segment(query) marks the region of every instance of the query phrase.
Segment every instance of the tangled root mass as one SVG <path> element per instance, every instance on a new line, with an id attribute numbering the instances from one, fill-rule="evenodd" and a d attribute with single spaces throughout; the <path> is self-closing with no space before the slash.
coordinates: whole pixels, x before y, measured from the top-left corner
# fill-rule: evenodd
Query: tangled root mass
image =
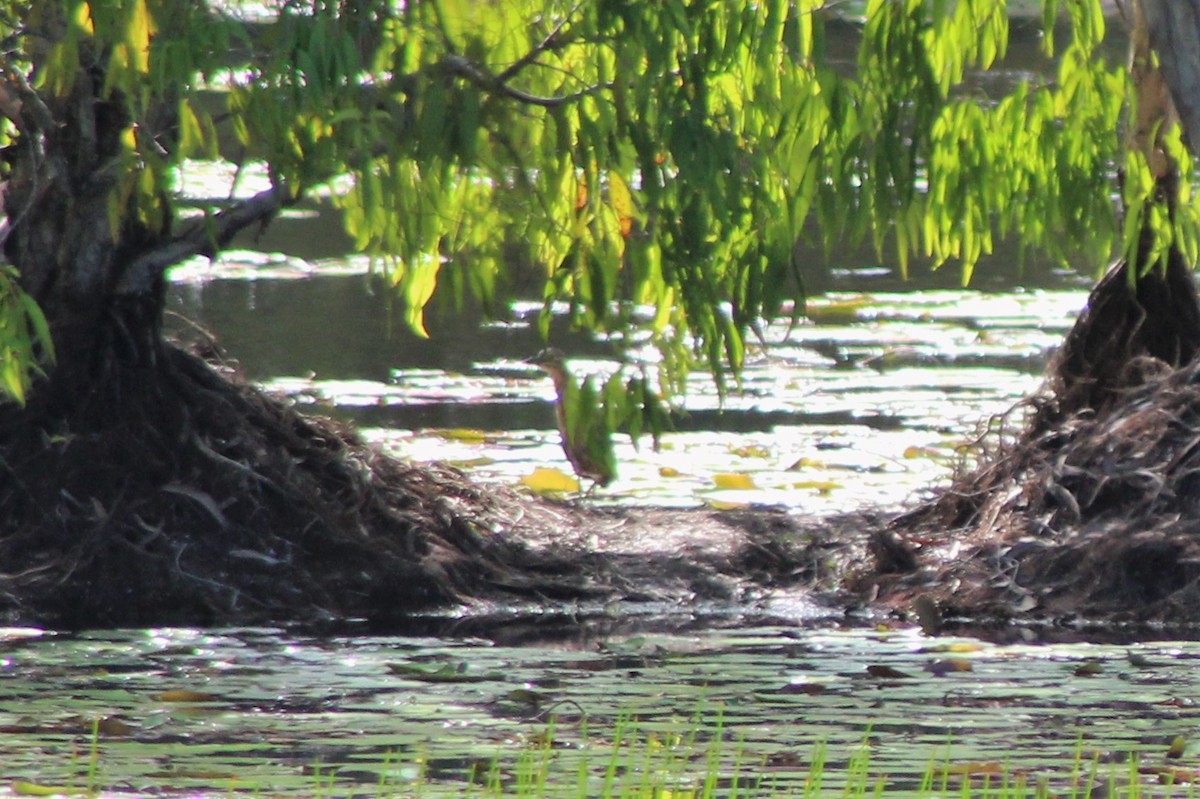
<path id="1" fill-rule="evenodd" d="M 1043 393 L 1028 402 L 1022 431 L 983 453 L 974 469 L 959 475 L 947 491 L 894 525 L 918 556 L 913 571 L 885 581 L 898 598 L 927 592 L 948 607 L 973 616 L 1066 615 L 1134 620 L 1191 621 L 1200 607 L 1200 358 L 1200 307 L 1190 272 L 1178 253 L 1172 253 L 1166 266 L 1140 279 L 1134 291 L 1125 263 L 1117 266 L 1092 290 L 1087 307 L 1051 364 Z"/>

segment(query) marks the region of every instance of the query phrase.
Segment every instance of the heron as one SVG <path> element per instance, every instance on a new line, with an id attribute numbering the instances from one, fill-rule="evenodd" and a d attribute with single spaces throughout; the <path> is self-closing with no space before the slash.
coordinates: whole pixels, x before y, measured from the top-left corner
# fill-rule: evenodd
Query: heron
<path id="1" fill-rule="evenodd" d="M 593 488 L 607 486 L 616 476 L 615 456 L 610 434 L 590 380 L 585 380 L 582 385 L 577 383 L 567 369 L 563 352 L 550 346 L 525 362 L 540 368 L 551 377 L 556 392 L 555 407 L 556 420 L 563 451 L 577 476 L 593 481 Z"/>

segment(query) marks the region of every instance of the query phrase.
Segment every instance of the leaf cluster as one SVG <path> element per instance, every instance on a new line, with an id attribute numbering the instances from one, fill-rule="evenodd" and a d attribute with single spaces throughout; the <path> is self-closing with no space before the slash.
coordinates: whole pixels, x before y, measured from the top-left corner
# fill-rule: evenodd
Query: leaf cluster
<path id="1" fill-rule="evenodd" d="M 850 54 L 827 52 L 829 11 L 817 0 L 747 4 L 722 0 L 670 0 L 664 3 L 481 3 L 423 0 L 381 19 L 371 51 L 360 53 L 339 9 L 304 17 L 311 29 L 277 51 L 310 53 L 310 58 L 284 57 L 252 85 L 296 99 L 267 104 L 249 92 L 237 107 L 250 143 L 293 142 L 291 155 L 272 149 L 267 158 L 297 186 L 343 167 L 353 176 L 353 188 L 340 200 L 356 244 L 384 265 L 415 330 L 436 290 L 459 303 L 470 294 L 493 306 L 503 297 L 515 263 L 533 264 L 545 276 L 546 327 L 553 302 L 566 301 L 576 325 L 621 336 L 635 313 L 649 313 L 653 342 L 663 354 L 662 384 L 677 391 L 695 355 L 721 380 L 742 365 L 745 330 L 803 296 L 803 265 L 795 261 L 794 244 L 816 231 L 828 248 L 865 237 L 906 272 L 912 257 L 961 264 L 964 284 L 998 238 L 1009 237 L 1064 261 L 1082 255 L 1098 267 L 1123 240 L 1113 199 L 1114 165 L 1125 162 L 1119 130 L 1129 88 L 1123 65 L 1110 65 L 1099 55 L 1106 24 L 1098 1 L 1070 3 L 1056 81 L 1018 80 L 1006 97 L 988 97 L 970 86 L 971 70 L 986 70 L 1006 54 L 1009 12 L 1002 0 L 958 2 L 868 1 L 852 71 L 836 67 Z M 1048 24 L 1060 17 L 1056 4 L 1046 4 Z"/>
<path id="2" fill-rule="evenodd" d="M 191 254 L 210 254 L 235 230 L 331 183 L 356 246 L 374 257 L 394 287 L 409 326 L 423 333 L 423 312 L 435 296 L 501 308 L 520 265 L 532 266 L 542 278 L 546 329 L 552 304 L 565 301 L 575 324 L 618 337 L 628 335 L 635 313 L 649 317 L 651 342 L 663 355 L 659 381 L 676 392 L 696 357 L 722 382 L 743 364 L 746 331 L 803 296 L 804 268 L 793 245 L 816 234 L 827 247 L 864 238 L 906 271 L 913 257 L 961 264 L 964 283 L 1001 237 L 1065 260 L 1082 254 L 1096 266 L 1133 239 L 1146 218 L 1162 251 L 1173 240 L 1194 256 L 1199 206 L 1184 181 L 1168 214 L 1140 156 L 1122 151 L 1121 120 L 1131 89 L 1123 67 L 1100 56 L 1106 25 L 1099 0 L 1043 1 L 1046 49 L 1062 38 L 1054 81 L 1019 76 L 1005 96 L 987 96 L 971 82 L 972 71 L 992 68 L 1006 53 L 1010 21 L 1004 0 L 866 0 L 857 53 L 831 52 L 826 28 L 841 7 L 818 0 L 664 0 L 652 4 L 622 0 L 409 0 L 318 0 L 280 3 L 262 20 L 243 19 L 185 0 L 61 0 L 55 3 L 5 3 L 8 18 L 21 18 L 2 66 L 11 79 L 25 75 L 53 113 L 83 74 L 101 75 L 105 94 L 129 116 L 109 201 L 115 238 L 129 218 L 171 229 L 179 199 L 172 192 L 174 171 L 186 157 L 266 162 L 273 186 L 251 203 L 215 203 L 205 209 L 205 227 L 174 231 L 179 243 L 137 263 L 147 275 Z M 1116 165 L 1123 166 L 1124 228 L 1115 207 Z M 206 112 L 198 98 L 217 87 L 225 109 Z M 10 123 L 0 136 L 15 145 L 25 133 Z M 1177 135 L 1167 134 L 1182 164 L 1188 163 Z"/>

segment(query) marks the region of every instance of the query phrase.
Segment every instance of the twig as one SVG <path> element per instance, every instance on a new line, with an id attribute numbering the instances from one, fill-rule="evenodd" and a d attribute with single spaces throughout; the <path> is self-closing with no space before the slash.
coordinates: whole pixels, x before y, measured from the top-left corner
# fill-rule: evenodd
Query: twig
<path id="1" fill-rule="evenodd" d="M 563 44 L 560 38 L 563 30 L 574 13 L 579 7 L 578 3 L 559 22 L 544 39 L 523 56 L 514 62 L 495 77 L 501 83 L 506 83 L 523 69 L 536 61 L 537 57 L 544 53 L 553 51 Z"/>

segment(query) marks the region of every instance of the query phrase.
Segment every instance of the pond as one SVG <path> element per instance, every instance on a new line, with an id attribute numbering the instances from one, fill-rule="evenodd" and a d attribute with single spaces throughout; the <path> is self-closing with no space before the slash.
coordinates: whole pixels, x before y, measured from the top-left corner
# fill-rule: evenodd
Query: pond
<path id="1" fill-rule="evenodd" d="M 944 288 L 944 274 L 917 284 L 900 283 L 884 268 L 834 270 L 829 291 L 809 298 L 806 322 L 769 324 L 750 348 L 740 387 L 732 384 L 723 404 L 711 379 L 699 373 L 691 380 L 674 428 L 657 449 L 618 434 L 619 479 L 591 499 L 603 503 L 730 507 L 769 504 L 814 514 L 902 504 L 950 474 L 962 443 L 1037 388 L 1048 353 L 1061 341 L 1086 297 L 1076 273 L 1034 271 L 1039 286 L 1013 288 L 1014 275 L 992 275 L 995 286 L 987 291 Z M 482 480 L 520 487 L 540 468 L 569 473 L 554 426 L 552 385 L 540 371 L 522 362 L 544 345 L 536 333 L 537 303 L 517 303 L 503 322 L 482 322 L 473 314 L 432 318 L 428 341 L 399 328 L 370 281 L 342 259 L 326 267 L 299 266 L 285 257 L 235 251 L 216 266 L 179 271 L 171 305 L 181 315 L 213 331 L 250 376 L 313 410 L 350 418 L 372 440 L 404 459 L 449 461 Z M 552 341 L 568 352 L 575 375 L 609 374 L 622 352 L 556 325 Z"/>
<path id="2" fill-rule="evenodd" d="M 346 635 L 306 636 L 270 629 L 215 631 L 176 629 L 60 635 L 4 630 L 0 683 L 0 793 L 97 788 L 105 795 L 413 796 L 517 795 L 522 774 L 546 764 L 548 776 L 539 796 L 600 796 L 606 775 L 634 786 L 653 779 L 681 796 L 707 779 L 718 780 L 724 795 L 803 795 L 815 759 L 825 758 L 823 788 L 842 793 L 857 761 L 891 795 L 916 795 L 922 773 L 932 767 L 954 785 L 1007 769 L 1060 790 L 1078 757 L 1103 776 L 1138 768 L 1189 783 L 1200 764 L 1190 740 L 1196 733 L 1200 646 L 1193 643 L 1080 644 L 988 643 L 967 639 L 930 639 L 913 630 L 857 630 L 824 623 L 806 628 L 760 621 L 714 624 L 695 630 L 627 635 L 593 624 L 535 645 L 498 638 Z M 615 728 L 636 746 L 614 746 Z"/>
<path id="3" fill-rule="evenodd" d="M 431 617 L 389 634 L 349 627 L 330 631 L 155 629 L 64 634 L 35 630 L 0 630 L 0 795 L 97 790 L 101 795 L 280 796 L 599 796 L 616 781 L 619 795 L 687 796 L 707 779 L 724 795 L 813 795 L 814 763 L 827 762 L 821 788 L 851 796 L 857 768 L 893 793 L 914 795 L 931 764 L 952 781 L 1012 771 L 1062 788 L 1077 759 L 1121 770 L 1166 768 L 1184 782 L 1200 767 L 1189 740 L 1196 732 L 1200 645 L 1188 642 L 1100 643 L 1008 641 L 926 637 L 914 629 L 885 629 L 800 604 L 751 615 L 746 608 L 693 608 L 689 617 L 552 615 L 496 619 Z M 959 461 L 964 441 L 1020 419 L 1009 409 L 1037 388 L 1044 363 L 1081 308 L 1090 277 L 999 254 L 983 265 L 971 291 L 949 270 L 904 282 L 865 252 L 841 252 L 831 265 L 815 250 L 804 275 L 811 293 L 806 321 L 771 323 L 751 345 L 745 372 L 722 403 L 710 379 L 697 374 L 661 447 L 618 439 L 619 479 L 583 501 L 599 504 L 779 508 L 806 516 L 902 507 L 944 481 Z M 214 264 L 190 263 L 171 274 L 169 327 L 183 337 L 215 336 L 250 377 L 311 410 L 350 419 L 374 442 L 403 459 L 450 461 L 480 480 L 525 490 L 538 469 L 570 472 L 557 441 L 548 379 L 522 361 L 543 346 L 534 326 L 537 305 L 516 303 L 500 322 L 433 311 L 428 341 L 405 331 L 331 217 L 318 207 L 293 210 Z M 607 373 L 625 353 L 557 323 L 552 334 L 578 375 Z M 194 196 L 227 196 L 201 169 L 181 187 Z M 1036 61 L 1037 39 L 1028 36 L 1013 49 Z M 259 178 L 251 166 L 242 177 L 248 192 Z M 1012 74 L 1031 68 L 1013 56 Z"/>
<path id="4" fill-rule="evenodd" d="M 723 789 L 803 795 L 815 761 L 828 761 L 823 786 L 841 791 L 863 761 L 889 791 L 914 794 L 931 763 L 956 779 L 1014 771 L 1062 782 L 1080 756 L 1129 773 L 1128 755 L 1187 780 L 1198 766 L 1186 740 L 1195 733 L 1198 644 L 1187 643 L 1098 644 L 927 638 L 914 629 L 862 628 L 805 605 L 751 617 L 745 608 L 697 609 L 690 622 L 659 625 L 655 617 L 420 619 L 396 636 L 344 629 L 320 636 L 283 630 L 161 630 L 7 634 L 0 680 L 0 791 L 95 785 L 107 794 L 482 795 L 488 780 L 507 792 L 547 762 L 551 795 L 598 796 L 610 767 L 629 781 L 657 773 L 678 794 L 716 778 Z M 805 515 L 902 506 L 943 481 L 958 461 L 960 446 L 1037 388 L 1045 361 L 1084 303 L 1086 279 L 1070 272 L 1037 271 L 1034 280 L 1001 273 L 980 289 L 956 290 L 944 274 L 911 284 L 874 265 L 830 271 L 827 291 L 810 297 L 808 321 L 768 325 L 751 351 L 741 385 L 720 404 L 710 379 L 697 375 L 660 450 L 619 441 L 620 478 L 584 501 L 664 506 L 779 507 Z M 316 411 L 349 418 L 379 445 L 406 459 L 451 461 L 481 480 L 517 487 L 538 468 L 568 470 L 557 443 L 548 381 L 521 361 L 542 346 L 531 322 L 536 306 L 517 303 L 502 324 L 473 317 L 434 317 L 430 341 L 398 329 L 358 262 L 235 251 L 218 263 L 177 270 L 170 301 L 181 334 L 210 329 L 240 361 L 248 376 Z M 579 374 L 613 368 L 611 346 L 555 328 Z M 612 746 L 618 733 L 642 742 L 628 749 Z M 655 751 L 671 763 L 647 763 Z"/>
<path id="5" fill-rule="evenodd" d="M 617 756 L 622 774 L 667 773 L 679 792 L 714 772 L 728 790 L 760 778 L 762 788 L 802 794 L 815 758 L 829 761 L 825 786 L 842 786 L 864 756 L 890 790 L 914 791 L 930 762 L 984 775 L 1004 766 L 1066 774 L 1077 754 L 1097 748 L 1161 763 L 1173 739 L 1193 732 L 1191 669 L 1200 647 L 1185 643 L 1115 645 L 1010 643 L 924 638 L 917 630 L 863 629 L 803 603 L 751 616 L 746 608 L 695 608 L 691 619 L 620 616 L 595 618 L 417 619 L 397 636 L 345 629 L 321 636 L 282 630 L 161 630 L 7 634 L 0 680 L 0 791 L 96 785 L 109 794 L 463 795 L 491 778 L 507 789 L 535 764 L 548 759 L 559 796 L 582 779 L 589 797 Z M 1044 363 L 1083 305 L 1087 276 L 1041 267 L 1020 274 L 999 261 L 971 290 L 956 289 L 957 275 L 942 272 L 908 283 L 859 254 L 817 276 L 805 321 L 770 323 L 752 345 L 743 376 L 721 403 L 711 379 L 697 374 L 660 449 L 618 438 L 619 479 L 582 501 L 600 504 L 780 508 L 806 516 L 903 506 L 947 479 L 966 440 L 999 425 L 1016 402 L 1037 388 Z M 540 348 L 534 304 L 516 303 L 502 321 L 433 313 L 429 341 L 402 330 L 359 259 L 345 258 L 326 216 L 301 213 L 274 230 L 288 252 L 234 250 L 216 264 L 190 264 L 173 273 L 170 326 L 182 336 L 214 334 L 250 377 L 311 410 L 353 420 L 369 439 L 404 459 L 450 461 L 480 480 L 522 489 L 538 468 L 569 472 L 554 429 L 550 382 L 522 361 Z M 557 324 L 552 335 L 579 376 L 613 369 L 616 349 Z M 644 743 L 627 754 L 611 745 L 618 730 Z M 658 751 L 678 759 L 669 769 L 636 761 Z"/>

